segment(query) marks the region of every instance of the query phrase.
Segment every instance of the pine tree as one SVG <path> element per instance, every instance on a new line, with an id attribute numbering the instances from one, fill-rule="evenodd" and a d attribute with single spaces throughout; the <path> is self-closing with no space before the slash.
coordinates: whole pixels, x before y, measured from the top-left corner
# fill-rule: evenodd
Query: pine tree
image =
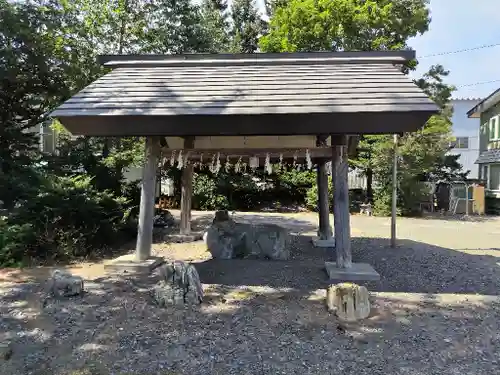
<path id="1" fill-rule="evenodd" d="M 232 30 L 231 34 L 232 38 L 232 51 L 236 53 L 255 53 L 258 49 L 258 41 L 260 36 L 265 32 L 266 24 L 264 20 L 262 19 L 256 6 L 255 0 L 234 0 L 231 9 L 232 23 Z"/>
<path id="2" fill-rule="evenodd" d="M 202 21 L 207 42 L 207 52 L 212 53 L 228 52 L 230 46 L 229 25 L 227 10 L 227 4 L 225 0 L 204 0 L 201 5 L 201 13 Z"/>
<path id="3" fill-rule="evenodd" d="M 6 208 L 12 208 L 16 202 L 24 200 L 36 190 L 38 177 L 37 168 L 40 159 L 39 140 L 35 128 L 47 120 L 47 112 L 65 91 L 63 68 L 59 65 L 51 65 L 46 62 L 50 59 L 57 63 L 58 51 L 58 40 L 53 38 L 54 17 L 58 13 L 51 11 L 40 12 L 35 4 L 15 4 L 0 0 L 0 72 L 0 197 Z"/>
<path id="4" fill-rule="evenodd" d="M 146 53 L 169 53 L 173 54 L 203 52 L 209 50 L 209 42 L 206 37 L 204 30 L 200 8 L 189 0 L 158 0 L 149 4 L 146 19 L 147 29 L 144 34 L 142 45 L 141 52 Z"/>

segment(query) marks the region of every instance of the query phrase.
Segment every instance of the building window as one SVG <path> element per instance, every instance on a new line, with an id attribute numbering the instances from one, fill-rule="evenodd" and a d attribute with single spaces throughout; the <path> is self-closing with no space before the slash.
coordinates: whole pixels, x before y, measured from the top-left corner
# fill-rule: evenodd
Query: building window
<path id="1" fill-rule="evenodd" d="M 500 191 L 500 164 L 493 164 L 489 165 L 489 189 L 495 191 Z"/>
<path id="2" fill-rule="evenodd" d="M 490 164 L 482 166 L 482 172 L 481 179 L 486 182 L 486 189 L 494 191 L 500 191 L 500 164 Z"/>
<path id="3" fill-rule="evenodd" d="M 54 132 L 52 128 L 49 124 L 40 124 L 40 148 L 42 152 L 52 153 L 55 149 L 55 141 Z"/>
<path id="4" fill-rule="evenodd" d="M 499 132 L 499 116 L 495 116 L 491 118 L 489 124 L 489 140 L 491 141 L 498 140 L 500 137 Z"/>
<path id="5" fill-rule="evenodd" d="M 454 143 L 453 142 L 453 147 L 457 149 L 468 149 L 469 147 L 469 137 L 456 137 L 456 139 Z"/>
<path id="6" fill-rule="evenodd" d="M 482 168 L 481 178 L 486 184 L 486 188 L 488 188 L 488 165 L 484 165 Z"/>

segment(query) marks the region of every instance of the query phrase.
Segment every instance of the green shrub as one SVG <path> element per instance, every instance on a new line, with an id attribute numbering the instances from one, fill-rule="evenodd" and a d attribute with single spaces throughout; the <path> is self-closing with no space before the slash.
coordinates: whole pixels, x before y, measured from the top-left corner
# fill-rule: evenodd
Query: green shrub
<path id="1" fill-rule="evenodd" d="M 43 258 L 62 259 L 66 260 L 94 255 L 110 246 L 129 239 L 135 234 L 135 223 L 131 217 L 128 202 L 125 198 L 116 198 L 109 192 L 96 190 L 89 177 L 54 177 L 43 186 L 38 194 L 23 203 L 18 211 L 13 214 L 4 225 L 8 226 L 4 232 L 5 242 L 0 252 L 7 255 L 11 262 L 18 262 L 26 258 Z M 28 224 L 31 232 L 28 231 Z"/>
<path id="2" fill-rule="evenodd" d="M 387 188 L 383 189 L 384 188 L 377 188 L 374 192 L 373 216 L 391 216 L 392 212 L 392 191 Z M 396 213 L 399 216 L 403 213 L 399 204 L 398 205 Z"/>
<path id="3" fill-rule="evenodd" d="M 366 195 L 364 191 L 360 189 L 350 189 L 349 192 L 349 206 L 350 212 L 359 212 L 360 203 L 361 203 L 366 199 Z M 307 190 L 306 197 L 305 201 L 307 209 L 317 212 L 319 210 L 318 203 L 318 188 L 316 183 L 312 187 Z M 328 177 L 329 204 L 329 211 L 333 213 L 333 199 L 334 201 L 331 177 Z"/>
<path id="4" fill-rule="evenodd" d="M 192 200 L 194 209 L 201 210 L 208 210 L 229 209 L 229 202 L 227 197 L 218 193 L 218 187 L 215 179 L 205 174 L 195 174 L 193 181 L 193 195 Z"/>
<path id="5" fill-rule="evenodd" d="M 16 225 L 11 225 L 6 219 L 0 218 L 0 267 L 16 267 L 23 266 L 26 260 L 25 255 L 26 244 L 33 243 L 35 239 L 35 235 L 32 227 L 30 224 Z"/>
<path id="6" fill-rule="evenodd" d="M 137 218 L 138 216 L 140 203 L 141 191 L 140 180 L 137 180 L 124 183 L 122 189 L 122 194 L 123 198 L 125 198 L 128 209 L 128 212 L 131 218 Z"/>
<path id="7" fill-rule="evenodd" d="M 318 187 L 315 181 L 314 185 L 307 190 L 305 200 L 306 206 L 309 210 L 317 212 L 319 210 L 318 203 Z M 331 177 L 328 177 L 329 208 L 332 213 L 333 207 L 333 193 L 332 188 Z"/>

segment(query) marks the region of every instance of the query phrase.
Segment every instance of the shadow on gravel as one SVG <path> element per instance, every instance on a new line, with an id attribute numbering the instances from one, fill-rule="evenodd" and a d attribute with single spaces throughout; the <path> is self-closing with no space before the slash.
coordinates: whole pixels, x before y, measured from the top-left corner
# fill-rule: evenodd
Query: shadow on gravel
<path id="1" fill-rule="evenodd" d="M 388 240 L 377 238 L 365 238 L 361 237 L 353 240 L 354 261 L 370 263 L 381 275 L 381 282 L 370 284 L 370 290 L 377 291 L 415 293 L 446 293 L 469 294 L 500 295 L 500 251 L 497 256 L 467 253 L 411 240 L 398 240 L 398 245 L 396 249 L 390 248 Z"/>
<path id="2" fill-rule="evenodd" d="M 64 375 L 157 374 L 161 375 L 264 374 L 302 374 L 337 373 L 357 375 L 381 373 L 393 375 L 401 374 L 402 369 L 411 374 L 478 375 L 495 373 L 498 363 L 495 354 L 500 350 L 498 304 L 491 302 L 458 301 L 445 302 L 427 297 L 409 299 L 403 295 L 373 297 L 373 314 L 367 319 L 359 323 L 342 324 L 324 309 L 324 294 L 296 290 L 256 288 L 249 286 L 234 287 L 219 285 L 207 286 L 207 298 L 199 308 L 160 308 L 151 303 L 147 289 L 153 281 L 106 278 L 87 283 L 87 293 L 81 297 L 61 300 L 50 300 L 43 307 L 36 304 L 40 296 L 34 284 L 1 295 L 0 308 L 2 316 L 0 327 L 1 342 L 10 342 L 13 353 L 10 359 L 0 361 L 0 374 Z"/>
<path id="3" fill-rule="evenodd" d="M 35 277 L 18 278 L 10 285 L 0 284 L 0 343 L 10 342 L 13 352 L 9 360 L 0 359 L 0 374 L 44 375 L 111 374 L 207 375 L 220 374 L 348 374 L 415 374 L 470 375 L 493 374 L 500 364 L 494 354 L 500 352 L 500 309 L 497 298 L 484 298 L 480 295 L 500 295 L 500 259 L 492 256 L 468 254 L 415 241 L 401 240 L 397 249 L 391 249 L 386 239 L 355 237 L 352 244 L 354 262 L 369 262 L 381 275 L 381 282 L 368 284 L 369 291 L 382 292 L 372 296 L 373 310 L 371 317 L 362 322 L 351 324 L 340 323 L 324 307 L 325 288 L 328 284 L 323 261 L 335 259 L 334 249 L 316 249 L 311 244 L 311 237 L 298 234 L 293 237 L 292 260 L 286 261 L 229 260 L 225 261 L 211 260 L 195 264 L 206 290 L 205 302 L 197 308 L 160 308 L 152 303 L 149 290 L 157 278 L 105 277 L 86 282 L 84 296 L 62 300 L 45 299 L 43 279 Z M 317 230 L 310 222 L 256 215 L 245 215 L 246 220 L 279 220 L 294 232 L 303 233 Z M 212 215 L 207 215 L 194 224 L 202 226 L 211 223 Z M 443 293 L 456 293 L 460 295 L 445 299 Z"/>
<path id="4" fill-rule="evenodd" d="M 353 261 L 371 264 L 379 273 L 381 277 L 380 282 L 371 282 L 366 284 L 370 291 L 416 293 L 446 293 L 469 294 L 500 295 L 500 251 L 497 256 L 467 253 L 409 240 L 399 240 L 397 249 L 390 248 L 388 239 L 358 237 L 352 239 Z M 292 255 L 293 259 L 288 261 L 238 260 L 225 261 L 221 260 L 209 260 L 196 265 L 203 283 L 234 286 L 249 285 L 257 285 L 279 288 L 291 288 L 308 291 L 326 287 L 328 283 L 323 261 L 335 259 L 334 249 L 319 249 L 311 246 L 311 236 L 295 236 Z"/>

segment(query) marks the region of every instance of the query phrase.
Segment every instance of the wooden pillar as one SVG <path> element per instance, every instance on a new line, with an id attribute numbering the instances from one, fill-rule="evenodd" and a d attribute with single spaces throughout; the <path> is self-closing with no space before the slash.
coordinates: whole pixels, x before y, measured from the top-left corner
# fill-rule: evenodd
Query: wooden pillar
<path id="1" fill-rule="evenodd" d="M 396 247 L 396 223 L 397 201 L 397 163 L 398 157 L 397 153 L 398 139 L 398 135 L 394 133 L 394 153 L 393 158 L 392 191 L 392 198 L 391 221 L 391 247 L 394 248 Z"/>
<path id="2" fill-rule="evenodd" d="M 350 234 L 349 192 L 348 185 L 348 161 L 347 136 L 332 136 L 333 157 L 332 159 L 334 175 L 332 181 L 334 192 L 334 205 L 333 203 L 334 217 L 335 244 L 337 263 L 338 268 L 352 268 L 352 260 Z"/>
<path id="3" fill-rule="evenodd" d="M 181 184 L 181 213 L 180 230 L 180 234 L 190 234 L 191 230 L 191 218 L 192 196 L 193 174 L 193 163 L 189 163 L 185 165 L 182 171 Z M 184 140 L 184 148 L 194 148 L 194 137 L 186 137 Z"/>
<path id="4" fill-rule="evenodd" d="M 160 149 L 159 140 L 155 137 L 147 137 L 145 147 L 145 162 L 143 168 L 141 187 L 141 195 L 139 212 L 138 229 L 136 248 L 136 260 L 140 261 L 148 259 L 151 254 L 151 249 L 153 233 L 153 225 L 155 198 L 156 178 Z"/>
<path id="5" fill-rule="evenodd" d="M 329 215 L 330 213 L 329 206 L 330 200 L 328 192 L 328 177 L 326 167 L 326 160 L 319 160 L 317 166 L 318 205 L 319 215 L 319 223 L 318 238 L 321 240 L 327 240 L 331 239 L 332 235 L 332 231 L 330 225 Z"/>
<path id="6" fill-rule="evenodd" d="M 330 225 L 329 214 L 330 214 L 329 207 L 330 200 L 328 192 L 328 177 L 326 165 L 327 161 L 323 159 L 318 159 L 317 164 L 317 187 L 318 201 L 319 221 L 318 240 L 330 240 L 332 237 L 332 230 Z M 326 136 L 317 136 L 317 146 L 326 146 Z"/>

